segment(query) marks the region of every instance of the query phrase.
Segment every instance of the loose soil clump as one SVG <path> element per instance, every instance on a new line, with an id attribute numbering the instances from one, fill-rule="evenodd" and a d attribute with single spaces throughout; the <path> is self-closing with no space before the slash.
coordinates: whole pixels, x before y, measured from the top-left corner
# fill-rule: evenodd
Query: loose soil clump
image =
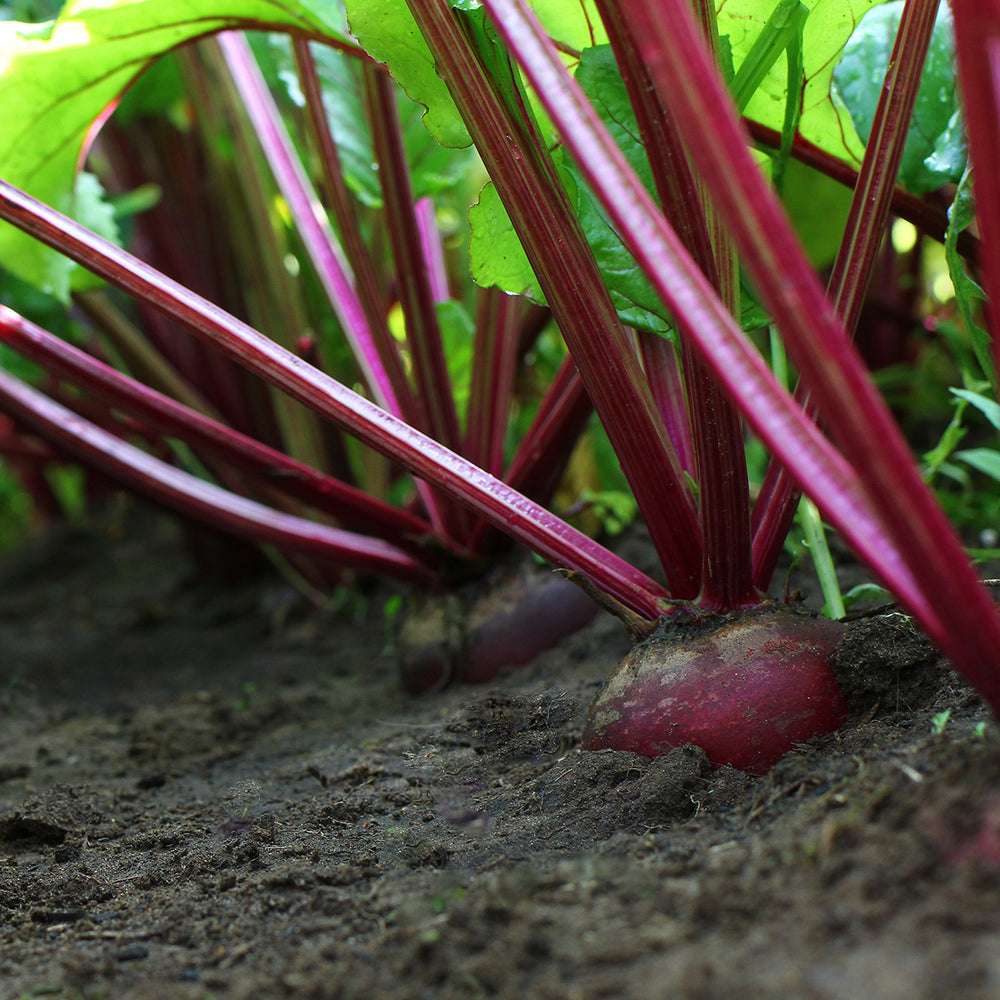
<path id="1" fill-rule="evenodd" d="M 853 715 L 842 730 L 794 750 L 763 778 L 711 765 L 703 751 L 684 745 L 653 761 L 625 751 L 583 752 L 579 743 L 588 705 L 629 646 L 619 624 L 604 614 L 555 649 L 493 682 L 411 699 L 401 688 L 376 597 L 318 615 L 272 578 L 215 588 L 195 583 L 170 525 L 144 518 L 58 531 L 5 560 L 0 577 L 0 997 L 207 998 L 663 998 L 780 997 L 786 999 L 1000 997 L 1000 742 L 983 705 L 898 614 L 850 625 L 835 660 Z"/>

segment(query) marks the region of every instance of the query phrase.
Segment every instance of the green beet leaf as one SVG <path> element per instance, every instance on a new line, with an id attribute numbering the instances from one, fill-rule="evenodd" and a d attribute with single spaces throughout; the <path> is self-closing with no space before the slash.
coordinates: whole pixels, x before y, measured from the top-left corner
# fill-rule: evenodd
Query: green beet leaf
<path id="1" fill-rule="evenodd" d="M 322 0 L 78 0 L 71 0 L 57 20 L 37 25 L 0 22 L 0 104 L 5 110 L 4 128 L 0 134 L 0 176 L 61 211 L 85 219 L 93 218 L 93 203 L 84 208 L 75 193 L 75 173 L 92 124 L 140 72 L 162 54 L 187 41 L 214 31 L 235 28 L 288 30 L 334 39 L 342 38 L 329 18 L 330 3 Z M 0 257 L 14 273 L 62 299 L 69 295 L 72 264 L 6 224 L 0 228 Z"/>
<path id="2" fill-rule="evenodd" d="M 437 75 L 434 62 L 405 0 L 345 0 L 351 31 L 373 58 L 388 65 L 393 76 L 411 98 L 427 109 L 424 121 L 427 128 L 443 145 L 457 147 L 467 146 L 471 140 L 445 85 Z M 534 0 L 532 7 L 549 33 L 569 48 L 577 50 L 606 41 L 606 35 L 592 0 Z M 479 4 L 461 0 L 451 4 L 454 8 L 468 12 L 478 10 Z"/>
<path id="3" fill-rule="evenodd" d="M 949 182 L 958 181 L 965 166 L 965 138 L 958 107 L 951 12 L 947 4 L 942 4 L 936 22 L 901 164 L 899 181 L 908 190 L 918 193 L 934 190 Z M 838 91 L 850 112 L 858 132 L 864 140 L 869 135 L 903 8 L 902 0 L 893 0 L 865 17 L 845 48 L 834 77 Z"/>

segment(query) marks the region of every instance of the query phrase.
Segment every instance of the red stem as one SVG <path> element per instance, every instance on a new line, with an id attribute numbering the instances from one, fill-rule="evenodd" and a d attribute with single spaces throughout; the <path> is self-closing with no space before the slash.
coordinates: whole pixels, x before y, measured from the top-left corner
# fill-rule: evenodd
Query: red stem
<path id="1" fill-rule="evenodd" d="M 385 220 L 395 266 L 396 283 L 406 325 L 406 341 L 412 357 L 412 366 L 420 399 L 429 422 L 423 429 L 453 451 L 461 448 L 461 435 L 437 317 L 428 261 L 422 252 L 422 236 L 415 209 L 411 178 L 397 111 L 395 84 L 384 68 L 366 66 L 362 68 L 380 184 L 385 205 Z"/>
<path id="2" fill-rule="evenodd" d="M 519 357 L 518 322 L 523 301 L 494 288 L 479 290 L 473 353 L 465 452 L 467 457 L 492 475 L 501 476 L 503 469 L 504 449 L 511 396 Z"/>
<path id="3" fill-rule="evenodd" d="M 569 355 L 564 360 L 547 390 L 528 430 L 520 442 L 504 478 L 513 486 L 542 503 L 548 503 L 565 471 L 566 465 L 593 411 L 593 407 L 574 359 Z"/>
<path id="4" fill-rule="evenodd" d="M 447 302 L 451 297 L 449 287 L 444 249 L 440 233 L 437 225 L 436 210 L 433 200 L 429 197 L 423 197 L 416 202 L 414 209 L 420 237 L 421 255 L 426 265 L 432 298 L 435 303 Z"/>
<path id="5" fill-rule="evenodd" d="M 571 456 L 593 413 L 593 407 L 573 358 L 567 355 L 545 392 L 530 426 L 519 442 L 513 459 L 503 478 L 511 486 L 544 506 L 549 504 L 563 478 Z M 483 524 L 473 535 L 469 545 L 476 551 L 496 551 L 495 532 L 488 532 Z"/>
<path id="6" fill-rule="evenodd" d="M 893 194 L 940 0 L 911 0 L 905 5 L 853 196 L 844 233 L 827 286 L 827 295 L 846 332 L 854 336 L 879 249 L 882 245 L 892 205 Z M 753 513 L 755 581 L 763 589 L 769 584 L 801 496 L 796 483 L 779 462 L 773 461 L 769 466 Z M 801 388 L 795 394 L 810 417 L 815 417 L 815 407 Z"/>
<path id="7" fill-rule="evenodd" d="M 486 0 L 505 40 L 529 72 L 536 91 L 628 247 L 673 312 L 681 329 L 701 347 L 720 381 L 740 404 L 757 433 L 809 486 L 816 501 L 870 563 L 921 616 L 930 631 L 944 632 L 935 607 L 918 588 L 912 571 L 886 533 L 881 520 L 874 512 L 860 477 L 792 401 L 684 249 L 572 77 L 568 73 L 559 54 L 526 5 L 508 0 Z M 714 125 L 714 114 L 699 107 L 700 116 L 691 127 L 694 131 Z M 709 54 L 704 54 L 705 66 L 717 89 L 722 88 Z M 693 43 L 702 52 L 703 42 L 685 7 Z M 749 174 L 760 176 L 751 161 L 739 166 Z M 747 153 L 744 143 L 737 143 L 736 153 Z M 724 91 L 713 96 L 726 106 Z"/>
<path id="8" fill-rule="evenodd" d="M 681 335 L 685 389 L 693 475 L 699 487 L 699 521 L 703 538 L 703 566 L 699 604 L 708 609 L 727 609 L 753 606 L 761 601 L 754 586 L 749 535 L 750 509 L 742 425 L 737 412 L 688 338 Z M 732 310 L 739 307 L 739 286 L 731 279 L 735 273 L 727 234 L 710 230 L 701 189 L 690 167 L 681 136 L 659 97 L 618 2 L 598 0 L 598 8 L 606 27 L 634 109 L 663 212 L 703 272 Z M 700 6 L 706 31 L 715 32 L 714 7 Z M 654 363 L 652 375 L 665 374 L 663 367 Z"/>
<path id="9" fill-rule="evenodd" d="M 0 370 L 0 408 L 63 450 L 140 494 L 229 533 L 358 570 L 430 586 L 435 577 L 408 554 L 381 540 L 366 538 L 276 511 L 174 468 L 105 431 L 7 373 Z"/>
<path id="10" fill-rule="evenodd" d="M 0 179 L 0 217 L 187 326 L 200 337 L 215 344 L 242 365 L 357 436 L 362 441 L 461 502 L 556 565 L 576 571 L 640 616 L 655 620 L 662 613 L 667 595 L 660 586 L 600 545 L 476 467 L 300 359 L 251 328 L 124 251 Z"/>
<path id="11" fill-rule="evenodd" d="M 379 354 L 403 415 L 414 426 L 426 426 L 407 377 L 397 344 L 387 326 L 379 279 L 359 226 L 354 202 L 345 183 L 339 154 L 327 121 L 319 76 L 306 38 L 294 37 L 293 45 L 300 82 L 306 102 L 312 132 L 321 160 L 326 193 L 343 243 L 344 251 L 353 272 L 358 297 L 379 350 Z"/>
<path id="12" fill-rule="evenodd" d="M 546 298 L 617 453 L 667 573 L 672 596 L 681 599 L 695 598 L 700 585 L 701 551 L 700 531 L 688 490 L 645 381 L 633 346 L 621 325 L 598 268 L 546 150 L 520 108 L 508 106 L 497 83 L 489 79 L 446 0 L 406 0 L 434 57 L 439 74 L 444 78 L 505 205 Z"/>
<path id="13" fill-rule="evenodd" d="M 401 408 L 381 357 L 381 350 L 352 284 L 340 247 L 298 158 L 282 121 L 244 38 L 236 33 L 223 32 L 217 38 L 236 86 L 241 95 L 279 187 L 288 204 L 300 236 L 323 288 L 351 344 L 365 380 L 377 401 L 390 412 L 400 415 Z"/>
<path id="14" fill-rule="evenodd" d="M 652 333 L 638 333 L 638 342 L 646 377 L 658 409 L 678 456 L 679 463 L 684 471 L 693 476 L 695 471 L 694 455 L 684 379 L 673 343 L 665 338 Z"/>
<path id="15" fill-rule="evenodd" d="M 0 306 L 0 341 L 44 367 L 47 372 L 62 378 L 139 417 L 162 432 L 218 454 L 232 466 L 261 478 L 265 483 L 322 510 L 327 511 L 352 530 L 368 533 L 400 545 L 418 548 L 419 540 L 433 533 L 428 522 L 393 507 L 227 427 L 139 383 L 49 333 L 6 308 Z"/>

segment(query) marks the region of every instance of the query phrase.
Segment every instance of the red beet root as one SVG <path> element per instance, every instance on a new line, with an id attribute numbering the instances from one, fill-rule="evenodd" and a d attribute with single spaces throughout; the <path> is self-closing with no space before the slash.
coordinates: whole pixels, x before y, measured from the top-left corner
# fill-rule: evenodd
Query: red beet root
<path id="1" fill-rule="evenodd" d="M 524 665 L 588 623 L 599 608 L 585 593 L 567 579 L 550 574 L 525 571 L 466 605 L 456 596 L 424 606 L 418 614 L 406 620 L 401 638 L 401 680 L 408 693 L 418 694 L 454 683 L 480 684 L 494 680 L 503 668 Z"/>
<path id="2" fill-rule="evenodd" d="M 583 740 L 584 748 L 627 750 L 655 758 L 675 746 L 691 743 L 703 748 L 714 766 L 729 765 L 758 774 L 766 772 L 795 745 L 840 727 L 848 711 L 829 659 L 845 628 L 841 624 L 782 608 L 766 606 L 754 610 L 690 623 L 670 623 L 663 632 L 635 646 L 599 693 L 590 710 Z"/>

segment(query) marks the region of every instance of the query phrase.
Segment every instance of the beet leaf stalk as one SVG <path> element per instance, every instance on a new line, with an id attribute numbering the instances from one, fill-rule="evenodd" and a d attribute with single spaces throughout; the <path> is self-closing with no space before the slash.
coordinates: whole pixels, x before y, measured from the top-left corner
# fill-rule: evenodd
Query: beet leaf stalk
<path id="1" fill-rule="evenodd" d="M 694 505 L 634 353 L 560 181 L 510 71 L 481 38 L 480 49 L 500 79 L 487 75 L 478 52 L 447 4 L 432 0 L 406 0 L 435 58 L 438 73 L 444 78 L 514 224 L 552 313 L 573 355 L 592 402 L 602 420 L 649 527 L 675 599 L 693 600 L 700 589 L 702 546 Z"/>
<path id="2" fill-rule="evenodd" d="M 223 462 L 222 469 L 243 471 L 272 493 L 287 495 L 335 518 L 341 526 L 392 542 L 432 568 L 431 550 L 422 542 L 433 533 L 430 524 L 414 514 L 390 505 L 228 427 L 141 384 L 17 315 L 4 307 L 0 311 L 0 342 L 42 366 L 48 374 L 61 378 L 141 420 L 164 435 L 176 437 L 193 447 L 197 453 L 216 456 Z"/>
<path id="3" fill-rule="evenodd" d="M 302 553 L 323 561 L 427 586 L 435 577 L 411 555 L 385 541 L 359 535 L 287 514 L 229 491 L 165 463 L 86 420 L 4 371 L 0 371 L 0 409 L 83 463 L 100 470 L 115 481 L 170 508 L 225 531 L 260 543 L 277 545 L 287 551 Z M 0 323 L 17 323 L 5 307 L 0 307 Z"/>
<path id="4" fill-rule="evenodd" d="M 443 447 L 217 307 L 107 241 L 8 184 L 0 180 L 0 216 L 168 316 L 225 352 L 241 365 L 281 389 L 454 498 L 557 565 L 578 573 L 642 618 L 656 620 L 662 612 L 667 595 L 659 585 L 596 542 L 467 461 Z"/>
<path id="5" fill-rule="evenodd" d="M 703 539 L 703 571 L 699 607 L 730 609 L 758 604 L 760 595 L 754 586 L 748 528 L 750 511 L 742 428 L 739 416 L 688 340 L 683 336 L 681 347 L 687 417 L 680 441 L 691 449 L 690 469 L 699 485 L 699 518 Z M 739 288 L 731 245 L 726 234 L 710 224 L 713 218 L 688 161 L 680 134 L 660 100 L 617 3 L 598 3 L 637 118 L 660 203 L 693 258 L 732 310 L 739 309 Z M 670 397 L 669 373 L 675 369 L 672 346 L 663 337 L 643 336 L 642 349 L 650 384 L 660 386 L 661 396 Z M 670 418 L 671 407 L 661 407 L 670 427 L 681 421 Z"/>
<path id="6" fill-rule="evenodd" d="M 398 350 L 383 319 L 372 318 L 373 309 L 363 307 L 343 252 L 322 209 L 244 38 L 237 33 L 223 32 L 217 40 L 275 178 L 289 206 L 290 211 L 323 288 L 341 324 L 374 399 L 386 410 L 426 431 L 445 444 L 455 444 L 458 432 L 453 412 L 430 404 L 444 393 L 432 394 L 425 385 L 421 399 L 416 401 L 400 365 Z M 455 518 L 433 491 L 420 487 L 431 520 L 444 534 Z M 443 361 L 433 351 L 426 362 L 434 374 L 441 378 Z M 430 335 L 419 342 L 434 342 Z"/>
<path id="7" fill-rule="evenodd" d="M 838 322 L 775 197 L 749 155 L 747 137 L 686 0 L 653 5 L 629 0 L 623 4 L 661 97 L 682 130 L 691 157 L 780 331 L 825 424 L 829 426 L 844 454 L 835 453 L 769 373 L 705 281 L 579 91 L 530 9 L 516 0 L 485 0 L 485 5 L 624 240 L 756 430 L 822 510 L 974 684 L 996 712 L 1000 707 L 1000 614 L 974 572 L 954 532 L 921 479 L 906 444 Z"/>
<path id="8" fill-rule="evenodd" d="M 864 298 L 889 217 L 891 202 L 911 119 L 939 5 L 938 0 L 906 4 L 903 11 L 891 59 L 856 184 L 845 231 L 827 286 L 827 294 L 846 331 L 853 335 L 859 320 Z M 776 462 L 767 470 L 754 511 L 754 567 L 758 586 L 770 579 L 795 515 L 799 495 L 792 477 Z M 815 412 L 806 402 L 808 413 Z M 801 401 L 804 393 L 796 393 Z"/>

